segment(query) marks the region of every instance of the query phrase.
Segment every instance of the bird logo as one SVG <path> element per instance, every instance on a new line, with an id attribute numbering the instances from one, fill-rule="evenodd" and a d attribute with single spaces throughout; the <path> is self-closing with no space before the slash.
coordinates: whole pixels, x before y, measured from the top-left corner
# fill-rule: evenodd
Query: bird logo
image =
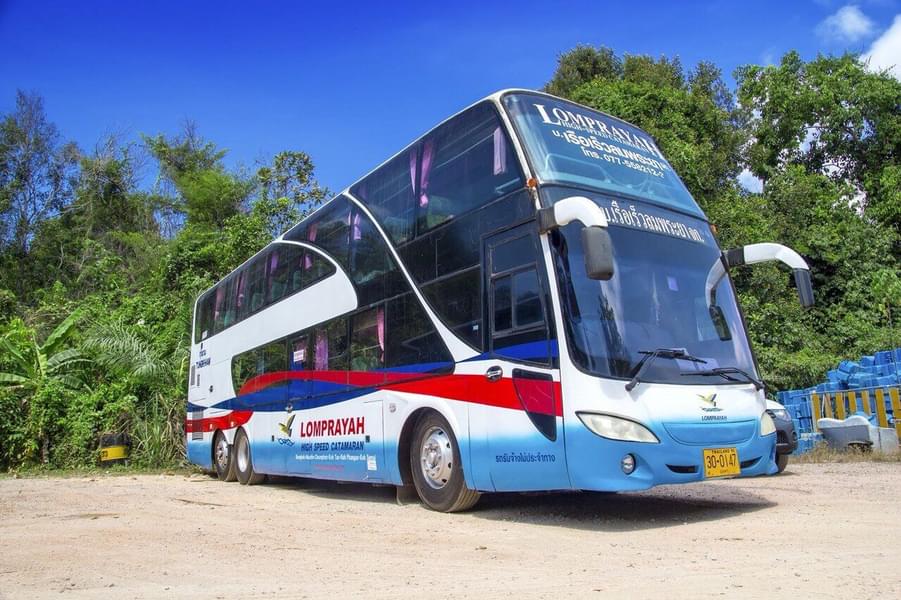
<path id="1" fill-rule="evenodd" d="M 702 410 L 709 412 L 718 412 L 722 410 L 717 406 L 716 399 L 717 393 L 707 395 L 697 394 L 702 404 Z"/>
<path id="2" fill-rule="evenodd" d="M 284 435 L 289 438 L 291 437 L 292 429 L 292 425 L 296 415 L 292 414 L 288 418 L 285 423 L 279 423 L 279 428 Z"/>

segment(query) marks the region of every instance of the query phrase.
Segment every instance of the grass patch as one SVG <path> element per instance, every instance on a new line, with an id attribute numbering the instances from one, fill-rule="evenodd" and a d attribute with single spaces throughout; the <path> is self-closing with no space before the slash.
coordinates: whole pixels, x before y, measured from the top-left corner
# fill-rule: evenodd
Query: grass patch
<path id="1" fill-rule="evenodd" d="M 797 464 L 842 463 L 867 462 L 901 463 L 901 452 L 891 453 L 886 453 L 878 451 L 864 451 L 851 448 L 845 451 L 836 450 L 823 443 L 819 443 L 809 452 L 791 457 L 790 462 Z"/>
<path id="2" fill-rule="evenodd" d="M 91 467 L 68 469 L 62 469 L 43 467 L 29 467 L 4 473 L 0 472 L 0 479 L 25 478 L 70 478 L 118 476 L 153 475 L 187 476 L 195 474 L 201 474 L 205 472 L 192 465 L 178 465 L 166 468 L 156 467 L 145 467 L 133 465 L 114 465 L 109 467 Z"/>

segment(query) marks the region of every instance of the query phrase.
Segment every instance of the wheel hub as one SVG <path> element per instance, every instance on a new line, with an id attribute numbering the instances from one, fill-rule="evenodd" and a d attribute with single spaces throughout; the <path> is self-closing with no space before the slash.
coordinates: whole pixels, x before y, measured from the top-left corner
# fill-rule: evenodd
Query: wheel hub
<path id="1" fill-rule="evenodd" d="M 423 438 L 420 453 L 420 459 L 421 471 L 427 484 L 434 489 L 440 489 L 447 485 L 453 471 L 453 449 L 450 438 L 444 430 L 439 427 L 431 427 Z"/>
<path id="2" fill-rule="evenodd" d="M 227 470 L 229 457 L 228 452 L 228 443 L 224 436 L 220 435 L 216 447 L 216 462 L 221 471 L 223 472 Z"/>

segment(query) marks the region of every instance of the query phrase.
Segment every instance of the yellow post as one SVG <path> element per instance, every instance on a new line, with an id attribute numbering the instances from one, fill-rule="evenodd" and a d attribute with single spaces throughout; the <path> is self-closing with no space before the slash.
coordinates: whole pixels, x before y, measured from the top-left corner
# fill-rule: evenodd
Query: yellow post
<path id="1" fill-rule="evenodd" d="M 861 394 L 862 396 L 863 410 L 867 415 L 871 415 L 870 396 L 868 390 L 862 390 Z"/>
<path id="2" fill-rule="evenodd" d="M 892 402 L 893 417 L 895 422 L 895 428 L 901 438 L 901 399 L 899 399 L 899 388 L 896 387 L 889 390 L 889 394 Z"/>
<path id="3" fill-rule="evenodd" d="M 817 421 L 821 417 L 821 413 L 820 398 L 816 392 L 811 392 L 811 400 L 812 430 L 816 433 L 818 430 Z"/>
<path id="4" fill-rule="evenodd" d="M 858 411 L 858 407 L 856 395 L 854 391 L 848 391 L 849 407 L 849 411 L 852 415 Z"/>
<path id="5" fill-rule="evenodd" d="M 879 427 L 888 427 L 887 413 L 885 404 L 884 391 L 880 388 L 875 391 L 876 403 L 876 411 L 878 418 Z"/>
<path id="6" fill-rule="evenodd" d="M 836 394 L 836 411 L 838 419 L 845 419 L 846 417 L 845 400 L 844 395 L 841 391 Z"/>
<path id="7" fill-rule="evenodd" d="M 832 394 L 823 394 L 823 416 L 833 420 L 835 417 L 832 412 Z"/>

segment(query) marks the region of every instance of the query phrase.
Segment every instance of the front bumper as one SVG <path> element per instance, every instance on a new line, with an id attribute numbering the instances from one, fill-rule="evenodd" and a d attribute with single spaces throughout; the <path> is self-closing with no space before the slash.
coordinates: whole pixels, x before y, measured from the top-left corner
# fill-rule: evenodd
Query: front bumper
<path id="1" fill-rule="evenodd" d="M 790 454 L 796 450 L 798 445 L 797 433 L 791 419 L 784 420 L 773 418 L 777 431 L 777 435 L 776 454 Z"/>
<path id="2" fill-rule="evenodd" d="M 758 430 L 748 439 L 739 443 L 695 444 L 680 443 L 668 435 L 663 427 L 651 427 L 661 442 L 656 444 L 616 441 L 602 438 L 590 431 L 577 419 L 566 419 L 566 453 L 572 486 L 577 489 L 601 491 L 617 491 L 640 490 L 663 484 L 685 483 L 704 480 L 703 457 L 704 448 L 736 447 L 741 468 L 740 477 L 774 474 L 778 470 L 775 462 L 776 444 L 776 435 L 760 436 Z M 626 453 L 635 456 L 636 468 L 630 475 L 623 474 L 621 460 Z"/>

